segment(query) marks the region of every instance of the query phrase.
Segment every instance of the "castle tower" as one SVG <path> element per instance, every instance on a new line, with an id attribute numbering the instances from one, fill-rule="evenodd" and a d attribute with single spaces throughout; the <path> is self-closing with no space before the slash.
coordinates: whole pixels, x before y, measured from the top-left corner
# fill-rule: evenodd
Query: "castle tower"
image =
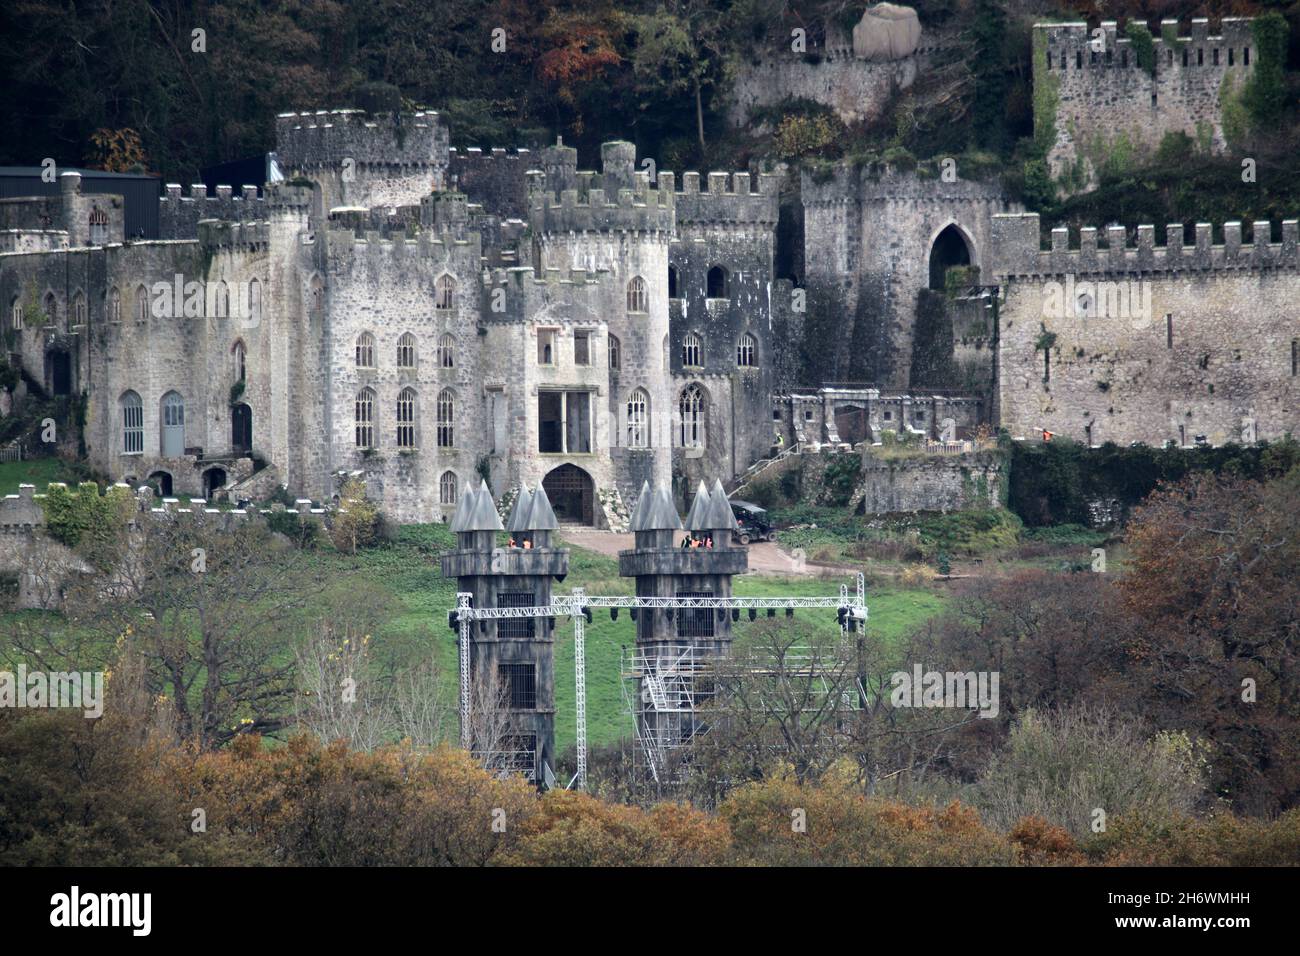
<path id="1" fill-rule="evenodd" d="M 736 524 L 720 481 L 710 492 L 701 481 L 687 519 L 689 537 L 712 546 L 674 547 L 674 531 L 683 528 L 666 485 L 643 486 L 631 523 L 636 547 L 619 553 L 620 575 L 636 577 L 635 596 L 646 598 L 729 598 L 732 594 L 732 575 L 747 571 L 747 549 L 733 545 L 731 531 Z M 709 658 L 726 654 L 730 649 L 732 613 L 724 608 L 640 608 L 636 619 L 636 652 L 641 674 L 638 690 L 638 734 L 650 747 L 651 761 L 689 740 L 695 731 L 695 712 L 701 690 L 695 675 Z"/>
<path id="2" fill-rule="evenodd" d="M 779 302 L 774 283 L 775 236 L 779 217 L 780 176 L 763 172 L 754 180 L 748 172 L 711 172 L 705 177 L 686 171 L 674 199 L 677 232 L 669 248 L 670 286 L 670 342 L 667 354 L 674 381 L 671 410 L 681 419 L 673 439 L 676 472 L 686 476 L 685 489 L 709 475 L 740 475 L 753 461 L 765 456 L 772 443 L 771 396 L 778 353 L 787 346 L 773 334 L 773 306 Z M 677 181 L 673 172 L 659 173 L 659 189 L 673 190 Z"/>
<path id="3" fill-rule="evenodd" d="M 416 205 L 431 190 L 445 188 L 449 157 L 449 131 L 436 112 L 367 114 L 364 110 L 342 109 L 329 111 L 278 114 L 276 121 L 276 158 L 287 179 L 304 177 L 317 183 L 323 191 L 324 208 Z"/>
<path id="4" fill-rule="evenodd" d="M 534 174 L 530 186 L 530 219 L 538 277 L 581 275 L 600 283 L 599 302 L 560 303 L 553 294 L 525 318 L 533 335 L 546 326 L 555 326 L 563 357 L 566 338 L 590 326 L 605 343 L 604 353 L 590 363 L 601 372 L 601 387 L 591 395 L 594 431 L 606 444 L 591 450 L 613 458 L 607 476 L 595 475 L 597 493 L 614 484 L 626 501 L 643 480 L 663 484 L 670 480 L 674 395 L 666 357 L 669 343 L 668 246 L 674 230 L 673 192 L 651 186 L 647 174 L 635 172 L 635 147 L 627 142 L 604 143 L 601 173 L 576 170 L 576 151 L 559 145 L 542 150 L 542 175 Z M 567 377 L 539 370 L 539 388 L 563 388 L 585 380 L 585 368 L 575 360 L 576 371 Z M 574 468 L 587 468 L 583 461 L 574 461 Z"/>
<path id="5" fill-rule="evenodd" d="M 521 771 L 540 786 L 548 786 L 554 777 L 554 618 L 544 617 L 474 621 L 470 646 L 472 748 L 490 769 Z M 568 550 L 552 548 L 551 535 L 558 523 L 544 489 L 521 489 L 507 524 L 512 543 L 504 549 L 496 546 L 496 536 L 503 528 L 487 486 L 463 494 L 450 524 L 457 537 L 457 549 L 441 556 L 443 577 L 456 577 L 459 591 L 471 593 L 473 608 L 543 607 L 551 602 L 552 579 L 563 579 L 568 570 Z"/>

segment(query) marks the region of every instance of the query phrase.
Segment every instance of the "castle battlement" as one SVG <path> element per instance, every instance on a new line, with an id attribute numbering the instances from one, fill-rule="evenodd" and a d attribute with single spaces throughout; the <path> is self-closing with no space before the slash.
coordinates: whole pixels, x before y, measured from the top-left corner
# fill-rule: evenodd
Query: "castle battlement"
<path id="1" fill-rule="evenodd" d="M 357 169 L 405 167 L 443 169 L 447 164 L 449 145 L 447 128 L 438 113 L 431 111 L 390 114 L 371 114 L 355 108 L 324 111 L 279 114 L 276 119 L 277 159 L 285 169 L 307 169 L 324 166 L 336 166 L 344 160 L 351 160 Z"/>
<path id="2" fill-rule="evenodd" d="M 1252 18 L 1222 18 L 1219 33 L 1211 33 L 1209 19 L 1196 17 L 1185 29 L 1176 19 L 1162 20 L 1160 31 L 1151 36 L 1158 51 L 1169 45 L 1184 46 L 1202 46 L 1207 49 L 1246 48 L 1254 45 Z M 1114 51 L 1131 50 L 1131 41 L 1120 30 L 1117 21 L 1103 21 L 1094 29 L 1083 22 L 1033 24 L 1033 31 L 1044 35 L 1051 52 L 1082 53 L 1083 65 L 1090 65 L 1094 30 L 1100 28 L 1105 34 L 1105 50 Z M 1106 59 L 1103 50 L 1099 54 L 1098 64 L 1118 65 L 1119 58 Z M 1191 62 L 1189 66 L 1213 66 L 1207 59 L 1201 63 Z M 1127 65 L 1136 66 L 1135 59 L 1130 56 Z M 1219 66 L 1227 66 L 1226 58 L 1221 58 Z M 1158 56 L 1157 63 L 1163 67 L 1164 63 Z"/>
<path id="3" fill-rule="evenodd" d="M 1052 229 L 1050 249 L 1041 248 L 1038 214 L 995 215 L 993 219 L 992 270 L 997 276 L 1128 275 L 1151 273 L 1300 269 L 1297 249 L 1300 236 L 1300 220 L 1282 221 L 1281 242 L 1271 242 L 1271 222 L 1264 220 L 1252 223 L 1254 242 L 1244 244 L 1239 220 L 1222 224 L 1223 243 L 1214 245 L 1212 223 L 1196 223 L 1194 244 L 1186 244 L 1182 223 L 1165 226 L 1165 244 L 1155 245 L 1155 225 L 1138 225 L 1135 245 L 1129 245 L 1127 230 L 1121 226 L 1108 226 L 1099 237 L 1099 229 L 1088 227 L 1080 230 L 1078 246 L 1071 246 L 1069 229 L 1062 227 Z"/>
<path id="4" fill-rule="evenodd" d="M 305 210 L 310 208 L 312 202 L 314 191 L 313 187 L 284 181 L 280 181 L 266 184 L 264 204 L 267 208 L 281 210 Z"/>
<path id="5" fill-rule="evenodd" d="M 604 231 L 641 232 L 672 232 L 675 220 L 671 194 L 658 190 L 641 191 L 621 187 L 615 195 L 607 198 L 605 189 L 592 187 L 583 198 L 577 188 L 564 189 L 557 198 L 547 193 L 534 196 L 529 222 L 533 230 L 541 234 Z"/>
<path id="6" fill-rule="evenodd" d="M 755 183 L 749 172 L 709 172 L 703 180 L 698 172 L 683 173 L 680 191 L 675 191 L 676 177 L 674 172 L 659 172 L 657 180 L 660 191 L 672 195 L 679 223 L 710 223 L 737 222 L 774 225 L 779 217 L 780 175 L 760 172 Z"/>
<path id="7" fill-rule="evenodd" d="M 225 527 L 253 518 L 265 519 L 273 509 L 220 509 L 209 507 L 206 499 L 192 498 L 183 500 L 176 498 L 162 498 L 160 507 L 151 505 L 152 497 L 138 495 L 126 483 L 118 482 L 112 486 L 112 492 L 128 496 L 140 514 L 149 514 L 155 516 L 190 516 L 196 519 L 219 523 Z M 20 484 L 18 494 L 6 495 L 0 502 L 0 534 L 27 534 L 46 525 L 42 503 L 48 497 L 48 493 L 37 493 L 34 484 Z M 324 509 L 314 507 L 309 499 L 297 499 L 293 508 L 285 508 L 305 518 L 312 517 L 322 521 L 326 513 Z M 86 494 L 99 495 L 99 487 L 91 481 L 71 492 L 75 495 Z M 68 489 L 65 482 L 50 482 L 47 488 Z"/>
<path id="8" fill-rule="evenodd" d="M 201 248 L 214 248 L 249 250 L 264 249 L 269 247 L 270 239 L 270 226 L 266 220 L 243 222 L 214 219 L 202 219 L 197 224 L 197 234 Z"/>
<path id="9" fill-rule="evenodd" d="M 498 288 L 505 288 L 508 292 L 513 289 L 518 290 L 531 287 L 567 285 L 572 286 L 597 284 L 612 273 L 607 270 L 586 270 L 579 268 L 564 270 L 557 268 L 543 269 L 540 274 L 531 266 L 494 269 L 483 273 L 483 285 L 485 289 Z"/>
<path id="10" fill-rule="evenodd" d="M 168 183 L 164 196 L 159 197 L 159 215 L 160 237 L 167 239 L 192 239 L 198 235 L 198 224 L 200 220 L 246 221 L 263 218 L 266 201 L 259 197 L 257 186 L 243 186 L 240 195 L 235 194 L 232 186 L 218 185 L 214 194 L 210 194 L 205 184 L 200 183 L 189 186 L 189 195 L 184 195 L 180 184 Z"/>
<path id="11" fill-rule="evenodd" d="M 477 245 L 477 235 L 472 233 L 462 239 L 443 234 L 424 232 L 414 235 L 401 231 L 389 233 L 374 229 L 365 229 L 359 234 L 349 225 L 340 226 L 332 222 L 330 228 L 326 231 L 327 253 L 331 259 L 342 260 L 362 255 L 403 257 L 410 256 L 443 258 L 448 247 L 468 247 Z"/>
<path id="12" fill-rule="evenodd" d="M 486 151 L 479 147 L 468 147 L 464 148 L 450 147 L 448 156 L 452 159 L 457 159 L 468 162 L 482 162 L 505 159 L 517 159 L 530 160 L 534 155 L 533 151 L 523 147 L 514 149 L 492 148 Z"/>

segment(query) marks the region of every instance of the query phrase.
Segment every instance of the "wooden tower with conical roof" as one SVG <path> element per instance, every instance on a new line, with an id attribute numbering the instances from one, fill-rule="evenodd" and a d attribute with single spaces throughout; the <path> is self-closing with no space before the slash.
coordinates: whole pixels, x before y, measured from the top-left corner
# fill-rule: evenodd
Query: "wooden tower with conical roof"
<path id="1" fill-rule="evenodd" d="M 520 616 L 473 622 L 470 643 L 471 722 L 470 747 L 490 769 L 523 772 L 541 787 L 554 781 L 554 618 L 549 616 Z M 451 530 L 457 534 L 457 548 L 441 556 L 442 574 L 457 579 L 459 592 L 472 594 L 471 605 L 479 609 L 541 607 L 551 603 L 553 581 L 565 579 L 568 569 L 569 551 L 552 547 L 552 535 L 558 522 L 544 489 L 539 485 L 534 492 L 522 487 L 504 529 L 487 486 L 462 496 L 451 521 Z M 511 536 L 506 547 L 497 545 L 498 533 L 504 530 Z"/>

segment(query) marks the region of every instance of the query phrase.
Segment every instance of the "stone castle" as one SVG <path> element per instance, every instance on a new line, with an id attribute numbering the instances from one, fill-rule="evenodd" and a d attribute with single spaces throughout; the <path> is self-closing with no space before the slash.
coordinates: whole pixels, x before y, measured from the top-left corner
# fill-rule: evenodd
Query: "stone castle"
<path id="1" fill-rule="evenodd" d="M 801 174 L 796 209 L 781 206 L 781 172 L 649 174 L 628 142 L 605 143 L 598 172 L 578 170 L 576 150 L 560 144 L 534 152 L 454 150 L 439 114 L 333 111 L 278 116 L 275 159 L 282 176 L 262 190 L 168 186 L 159 203 L 160 240 L 125 241 L 120 198 L 83 194 L 77 173 L 63 173 L 61 196 L 0 200 L 0 298 L 10 362 L 23 372 L 16 394 L 84 395 L 84 450 L 96 469 L 132 484 L 153 480 L 164 494 L 260 499 L 279 488 L 324 503 L 353 475 L 396 521 L 449 520 L 461 495 L 483 475 L 498 500 L 521 486 L 543 486 L 559 520 L 623 529 L 643 483 L 688 490 L 704 477 L 743 478 L 777 446 L 839 447 L 894 431 L 958 439 L 987 423 L 1024 438 L 1045 430 L 1086 442 L 1209 443 L 1280 438 L 1300 425 L 1300 324 L 1288 307 L 1300 278 L 1295 222 L 1172 226 L 1158 246 L 1153 226 L 1051 232 L 1051 249 L 1042 248 L 1039 219 L 1009 201 L 995 183 L 916 168 L 838 166 L 826 174 Z M 1049 54 L 1057 97 L 1050 104 L 1061 150 L 1083 143 L 1082 127 L 1059 112 L 1087 99 L 1103 119 L 1115 83 L 1140 82 L 1121 40 L 1117 60 L 1084 58 L 1073 24 L 1036 27 L 1035 56 Z M 1249 70 L 1241 28 L 1224 22 L 1225 44 L 1178 41 L 1189 63 L 1158 42 L 1152 130 L 1221 130 L 1216 100 L 1194 113 L 1193 70 Z M 957 383 L 917 359 L 920 340 L 962 360 L 969 373 Z M 793 279 L 777 278 L 778 220 L 796 217 Z M 829 356 L 822 382 L 800 381 L 806 355 Z M 941 292 L 960 321 L 923 324 Z"/>

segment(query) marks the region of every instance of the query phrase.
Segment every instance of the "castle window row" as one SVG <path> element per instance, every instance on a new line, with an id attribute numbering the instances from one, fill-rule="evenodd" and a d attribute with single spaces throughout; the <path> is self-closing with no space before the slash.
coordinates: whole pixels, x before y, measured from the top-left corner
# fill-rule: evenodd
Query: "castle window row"
<path id="1" fill-rule="evenodd" d="M 540 327 L 537 331 L 537 364 L 543 366 L 553 366 L 557 364 L 558 352 L 558 341 L 562 331 L 558 328 Z M 592 342 L 595 332 L 591 329 L 574 329 L 572 333 L 573 339 L 573 360 L 575 365 L 584 367 L 593 365 L 593 354 Z M 608 338 L 608 359 L 610 369 L 620 368 L 621 358 L 620 342 L 611 334 Z"/>
<path id="2" fill-rule="evenodd" d="M 418 448 L 419 401 L 417 390 L 407 386 L 399 392 L 395 405 L 395 445 L 401 450 L 414 450 Z M 376 433 L 378 396 L 373 388 L 365 387 L 358 392 L 354 401 L 354 444 L 359 451 L 373 451 L 377 449 Z M 441 389 L 436 400 L 436 425 L 435 432 L 436 448 L 454 448 L 455 396 L 451 389 Z"/>
<path id="3" fill-rule="evenodd" d="M 231 291 L 228 283 L 221 281 L 205 291 L 202 297 L 200 316 L 219 318 L 231 317 Z M 242 304 L 251 320 L 260 320 L 262 313 L 262 292 L 260 280 L 253 278 L 246 287 L 246 302 Z M 51 290 L 40 300 L 43 325 L 58 326 L 60 311 L 58 298 Z M 74 325 L 86 325 L 88 318 L 88 304 L 84 292 L 78 288 L 72 296 L 69 317 Z M 139 284 L 135 293 L 135 313 L 139 321 L 146 322 L 152 315 L 152 300 L 146 285 Z M 122 292 L 114 285 L 105 294 L 107 319 L 111 322 L 120 322 L 122 315 Z M 24 328 L 24 306 L 19 296 L 11 300 L 10 316 L 11 328 L 20 331 Z M 184 309 L 187 302 L 171 303 L 169 311 L 178 318 L 188 314 Z"/>
<path id="4" fill-rule="evenodd" d="M 186 454 L 186 403 L 182 394 L 173 389 L 164 393 L 159 401 L 157 454 L 162 457 L 176 458 Z M 118 420 L 121 443 L 120 453 L 124 455 L 145 455 L 146 434 L 144 403 L 139 393 L 129 388 L 121 394 L 118 400 Z M 247 403 L 239 402 L 231 407 L 231 450 L 243 454 L 252 451 L 252 409 Z M 236 370 L 242 382 L 245 373 L 242 344 L 237 342 Z"/>
<path id="5" fill-rule="evenodd" d="M 674 439 L 680 448 L 700 448 L 704 446 L 706 429 L 705 420 L 707 401 L 703 390 L 698 384 L 690 384 L 678 395 L 676 432 Z M 625 404 L 625 447 L 633 449 L 649 448 L 651 431 L 650 397 L 643 388 L 637 388 L 630 393 Z"/>
<path id="6" fill-rule="evenodd" d="M 412 333 L 406 332 L 399 337 L 396 347 L 396 367 L 402 370 L 413 370 L 417 368 L 419 359 L 417 340 Z M 362 370 L 372 370 L 377 368 L 375 339 L 372 333 L 364 332 L 357 337 L 355 344 L 355 367 Z M 435 355 L 436 367 L 449 369 L 455 367 L 455 339 L 450 333 L 445 333 L 439 337 Z"/>
<path id="7" fill-rule="evenodd" d="M 705 351 L 702 338 L 694 332 L 688 332 L 684 337 L 682 343 L 682 366 L 688 368 L 700 368 L 704 366 Z M 758 368 L 758 352 L 757 339 L 751 333 L 745 332 L 738 338 L 736 345 L 736 368 Z"/>
<path id="8" fill-rule="evenodd" d="M 1082 70 L 1086 65 L 1094 67 L 1101 65 L 1109 67 L 1114 65 L 1114 51 L 1108 48 L 1104 53 L 1090 49 L 1086 62 L 1083 50 L 1075 50 L 1074 70 Z M 1211 65 L 1222 66 L 1221 52 L 1226 49 L 1226 64 L 1233 67 L 1236 62 L 1236 48 L 1210 47 Z M 1054 62 L 1059 64 L 1058 69 L 1062 72 L 1068 71 L 1068 53 L 1063 51 L 1057 57 L 1049 50 L 1046 60 L 1047 69 L 1052 71 Z M 1137 56 L 1129 57 L 1129 49 L 1121 49 L 1119 63 L 1120 68 L 1138 68 Z M 1181 45 L 1181 66 L 1186 67 L 1192 66 L 1193 50 L 1189 45 Z M 1199 47 L 1194 50 L 1195 66 L 1205 66 L 1205 47 Z M 1165 51 L 1165 66 L 1172 68 L 1175 61 L 1174 49 L 1168 45 Z M 1250 46 L 1241 47 L 1241 66 L 1250 66 Z"/>

